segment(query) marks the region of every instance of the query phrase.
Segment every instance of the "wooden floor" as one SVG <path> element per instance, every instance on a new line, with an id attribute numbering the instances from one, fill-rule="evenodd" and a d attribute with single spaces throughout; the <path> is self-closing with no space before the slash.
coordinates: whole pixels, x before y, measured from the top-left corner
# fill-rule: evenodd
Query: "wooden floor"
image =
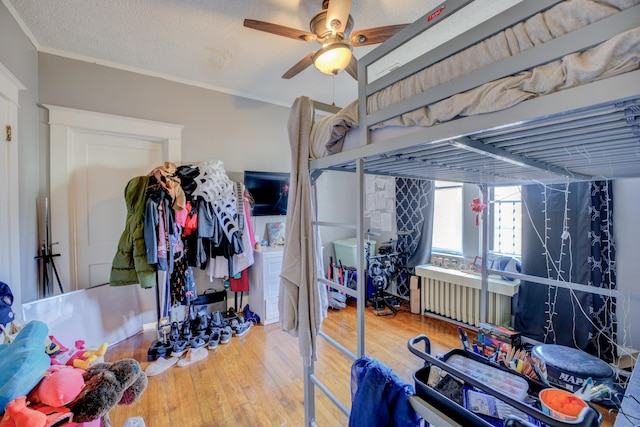
<path id="1" fill-rule="evenodd" d="M 266 326 L 258 325 L 242 338 L 233 337 L 230 343 L 209 351 L 208 357 L 187 367 L 175 366 L 157 376 L 150 377 L 148 387 L 141 399 L 132 407 L 120 406 L 110 412 L 113 427 L 123 426 L 127 418 L 142 415 L 148 427 L 245 426 L 304 426 L 303 368 L 297 345 L 297 339 L 279 330 L 278 323 Z M 379 360 L 389 367 L 406 382 L 413 384 L 413 373 L 422 366 L 422 360 L 408 351 L 407 340 L 424 333 L 430 338 L 433 354 L 442 353 L 460 345 L 455 326 L 450 323 L 402 311 L 393 317 L 376 316 L 372 309 L 367 309 L 365 317 L 366 354 Z M 320 338 L 318 342 L 320 360 L 315 364 L 315 373 L 346 406 L 350 406 L 349 382 L 351 362 Z M 341 311 L 330 311 L 322 330 L 355 353 L 356 347 L 355 307 L 348 307 Z M 148 330 L 110 348 L 106 355 L 107 362 L 129 357 L 138 360 L 145 369 L 151 362 L 147 362 L 147 351 L 155 336 L 154 331 Z M 321 391 L 316 390 L 316 421 L 320 427 L 347 426 L 348 419 Z"/>

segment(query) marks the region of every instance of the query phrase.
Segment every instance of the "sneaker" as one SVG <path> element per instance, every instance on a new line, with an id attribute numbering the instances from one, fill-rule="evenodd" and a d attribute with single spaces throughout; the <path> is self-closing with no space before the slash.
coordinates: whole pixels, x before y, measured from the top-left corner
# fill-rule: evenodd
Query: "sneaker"
<path id="1" fill-rule="evenodd" d="M 204 314 L 199 314 L 196 322 L 197 326 L 196 327 L 196 331 L 199 336 L 201 336 L 205 334 L 208 327 L 208 315 Z"/>
<path id="2" fill-rule="evenodd" d="M 229 325 L 231 329 L 233 334 L 235 335 L 236 330 L 239 328 L 240 322 L 236 319 L 231 319 L 229 323 Z"/>
<path id="3" fill-rule="evenodd" d="M 232 335 L 232 331 L 231 327 L 227 326 L 220 330 L 220 344 L 226 344 L 230 342 Z"/>
<path id="4" fill-rule="evenodd" d="M 175 322 L 172 322 L 169 337 L 170 342 L 174 342 L 179 340 L 180 338 L 180 334 L 178 322 L 173 321 Z"/>
<path id="5" fill-rule="evenodd" d="M 172 348 L 171 355 L 174 356 L 179 357 L 183 355 L 185 351 L 188 344 L 188 341 L 178 339 L 172 343 Z"/>
<path id="6" fill-rule="evenodd" d="M 191 340 L 192 336 L 190 325 L 188 319 L 185 319 L 185 320 L 182 325 L 182 330 L 181 334 L 183 339 L 187 341 Z"/>
<path id="7" fill-rule="evenodd" d="M 192 338 L 190 342 L 190 345 L 192 349 L 196 349 L 204 346 L 206 342 L 205 341 L 204 339 L 196 336 L 197 337 Z"/>
<path id="8" fill-rule="evenodd" d="M 215 311 L 211 313 L 211 315 L 210 322 L 212 327 L 222 328 L 226 326 L 227 326 L 228 322 L 223 318 L 222 314 L 218 311 Z"/>
<path id="9" fill-rule="evenodd" d="M 238 323 L 238 325 L 234 331 L 234 335 L 237 337 L 241 337 L 248 333 L 252 326 L 252 322 L 241 322 L 243 323 Z"/>
<path id="10" fill-rule="evenodd" d="M 208 348 L 211 350 L 216 349 L 221 339 L 221 330 L 218 328 L 216 328 L 211 331 L 211 334 L 208 343 Z"/>

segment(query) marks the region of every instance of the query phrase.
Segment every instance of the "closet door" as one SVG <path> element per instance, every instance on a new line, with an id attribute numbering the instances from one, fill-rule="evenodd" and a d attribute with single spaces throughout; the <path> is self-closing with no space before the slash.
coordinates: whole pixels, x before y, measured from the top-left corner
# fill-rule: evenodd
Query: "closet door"
<path id="1" fill-rule="evenodd" d="M 18 192 L 18 92 L 26 88 L 0 63 L 0 281 L 6 282 L 11 286 L 14 297 L 14 312 L 20 313 L 21 297 L 20 262 L 19 258 L 20 250 Z"/>
<path id="2" fill-rule="evenodd" d="M 89 288 L 108 283 L 113 258 L 117 249 L 117 243 L 124 229 L 127 211 L 124 199 L 124 189 L 130 179 L 137 176 L 146 175 L 155 167 L 166 161 L 178 162 L 180 158 L 180 142 L 182 126 L 52 106 L 46 106 L 50 111 L 49 115 L 51 150 L 50 158 L 51 170 L 51 216 L 52 242 L 58 242 L 53 248 L 53 253 L 61 255 L 55 259 L 65 291 Z"/>
<path id="3" fill-rule="evenodd" d="M 124 196 L 124 189 L 130 178 L 148 174 L 151 169 L 163 162 L 163 148 L 160 142 L 118 135 L 101 134 L 89 132 L 77 132 L 74 137 L 72 172 L 70 187 L 75 189 L 73 199 L 73 215 L 76 219 L 75 230 L 76 234 L 75 243 L 78 288 L 89 288 L 109 282 L 111 266 L 119 238 L 123 231 L 127 214 Z"/>

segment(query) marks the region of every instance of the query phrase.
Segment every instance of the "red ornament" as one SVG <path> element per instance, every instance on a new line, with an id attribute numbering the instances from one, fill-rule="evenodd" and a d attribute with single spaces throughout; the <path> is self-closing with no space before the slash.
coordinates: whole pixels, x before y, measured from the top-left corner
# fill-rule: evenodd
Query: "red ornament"
<path id="1" fill-rule="evenodd" d="M 479 224 L 479 214 L 483 211 L 486 206 L 486 204 L 482 203 L 479 198 L 474 198 L 470 204 L 472 211 L 476 213 L 476 226 L 480 225 Z"/>

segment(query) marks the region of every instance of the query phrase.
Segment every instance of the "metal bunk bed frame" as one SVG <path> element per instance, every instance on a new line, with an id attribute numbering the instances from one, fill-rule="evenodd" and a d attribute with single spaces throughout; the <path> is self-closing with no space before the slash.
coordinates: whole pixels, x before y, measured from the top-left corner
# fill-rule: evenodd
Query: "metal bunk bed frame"
<path id="1" fill-rule="evenodd" d="M 529 100 L 503 111 L 462 118 L 370 145 L 370 129 L 377 123 L 474 87 L 482 83 L 510 75 L 596 45 L 622 32 L 636 27 L 640 21 L 640 4 L 636 6 L 484 68 L 370 114 L 365 110 L 368 96 L 509 26 L 557 4 L 559 0 L 524 1 L 374 81 L 368 82 L 367 70 L 369 65 L 474 0 L 447 0 L 359 60 L 359 121 L 360 133 L 360 147 L 309 162 L 316 216 L 315 227 L 328 226 L 355 229 L 357 240 L 357 287 L 356 291 L 323 279 L 319 281 L 357 298 L 357 350 L 355 354 L 322 331 L 318 334 L 353 362 L 365 354 L 364 329 L 364 312 L 366 308 L 366 285 L 364 281 L 364 173 L 481 184 L 484 200 L 488 200 L 488 185 L 565 182 L 640 176 L 640 132 L 626 119 L 625 109 L 640 109 L 640 71 L 635 71 Z M 356 200 L 357 217 L 355 225 L 317 221 L 316 179 L 326 170 L 355 172 L 360 196 Z M 305 426 L 315 426 L 315 389 L 316 385 L 348 417 L 349 410 L 315 374 L 313 362 L 304 371 Z M 481 291 L 481 321 L 486 321 L 488 276 L 497 273 L 540 283 L 608 295 L 612 294 L 638 300 L 638 295 L 624 295 L 617 291 L 594 289 L 581 285 L 491 270 L 484 264 Z M 482 230 L 483 264 L 488 258 L 486 210 Z M 437 420 L 447 419 L 435 407 L 424 409 Z M 316 108 L 327 111 L 331 106 L 316 104 Z M 438 11 L 437 19 L 430 19 Z"/>

